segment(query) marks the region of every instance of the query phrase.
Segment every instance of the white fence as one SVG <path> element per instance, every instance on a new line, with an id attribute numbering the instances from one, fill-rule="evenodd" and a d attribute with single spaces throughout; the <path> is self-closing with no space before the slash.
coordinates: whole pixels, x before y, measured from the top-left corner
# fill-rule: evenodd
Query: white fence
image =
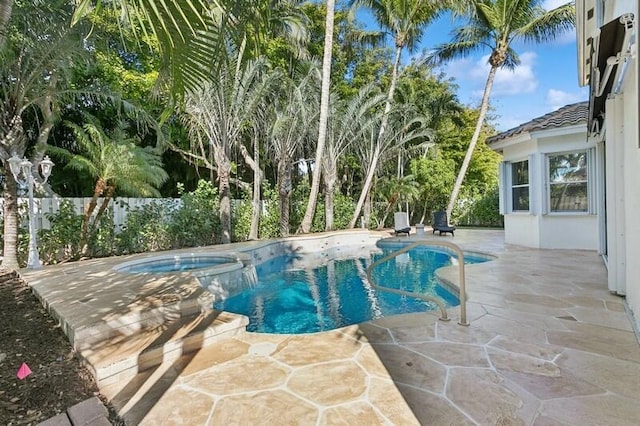
<path id="1" fill-rule="evenodd" d="M 168 209 L 178 208 L 182 201 L 178 198 L 115 198 L 110 201 L 106 214 L 112 215 L 118 232 L 125 222 L 129 210 L 151 203 L 161 203 Z M 83 198 L 34 198 L 35 219 L 36 229 L 50 229 L 51 225 L 47 217 L 48 214 L 55 213 L 59 211 L 60 206 L 63 201 L 69 201 L 74 207 L 76 214 L 83 214 L 91 201 L 90 197 Z M 19 211 L 26 213 L 28 210 L 28 198 L 19 198 Z M 96 208 L 93 214 L 95 215 L 102 203 L 103 199 L 99 198 Z M 0 207 L 2 207 L 4 201 L 0 198 Z M 0 214 L 1 217 L 3 209 L 0 208 Z"/>

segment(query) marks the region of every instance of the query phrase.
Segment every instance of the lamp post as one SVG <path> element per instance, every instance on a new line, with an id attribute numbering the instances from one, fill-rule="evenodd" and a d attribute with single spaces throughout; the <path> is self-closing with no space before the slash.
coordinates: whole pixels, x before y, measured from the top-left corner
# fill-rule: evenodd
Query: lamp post
<path id="1" fill-rule="evenodd" d="M 27 185 L 29 201 L 28 200 L 29 216 L 29 247 L 27 267 L 33 269 L 41 267 L 37 246 L 37 239 L 35 225 L 34 196 L 33 198 L 34 179 L 31 170 L 32 163 L 25 158 L 20 158 L 15 154 L 8 160 L 13 177 L 19 185 Z M 47 155 L 40 163 L 41 173 L 45 183 L 51 173 L 52 168 L 54 164 Z"/>

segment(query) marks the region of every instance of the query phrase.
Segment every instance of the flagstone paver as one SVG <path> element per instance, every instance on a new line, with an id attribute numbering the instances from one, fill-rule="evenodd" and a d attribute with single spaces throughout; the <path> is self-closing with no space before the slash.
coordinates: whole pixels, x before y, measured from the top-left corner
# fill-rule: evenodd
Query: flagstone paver
<path id="1" fill-rule="evenodd" d="M 505 245 L 502 231 L 463 230 L 454 237 L 429 237 L 430 242 L 445 238 L 469 249 L 497 256 L 493 261 L 466 267 L 469 296 L 467 311 L 470 326 L 459 326 L 459 308 L 450 309 L 451 322 L 438 321 L 436 313 L 409 314 L 381 319 L 328 332 L 303 335 L 272 335 L 246 332 L 227 337 L 117 383 L 102 387 L 101 391 L 132 424 L 155 425 L 279 424 L 492 425 L 638 425 L 638 395 L 640 391 L 640 348 L 624 308 L 624 300 L 607 292 L 606 269 L 595 252 L 562 250 L 537 250 Z M 199 289 L 167 278 L 158 282 L 149 279 L 129 285 L 107 273 L 109 259 L 24 273 L 36 282 L 38 295 L 63 317 L 68 313 L 69 322 L 88 325 L 98 317 L 117 323 L 145 314 L 144 306 L 159 306 L 175 297 L 204 303 L 208 299 Z M 457 284 L 457 268 L 448 266 L 437 273 L 444 279 Z"/>

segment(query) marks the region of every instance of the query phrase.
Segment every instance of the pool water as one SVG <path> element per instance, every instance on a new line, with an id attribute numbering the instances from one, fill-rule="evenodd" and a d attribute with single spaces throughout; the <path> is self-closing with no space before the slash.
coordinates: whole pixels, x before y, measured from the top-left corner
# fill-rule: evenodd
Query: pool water
<path id="1" fill-rule="evenodd" d="M 250 320 L 247 330 L 255 332 L 297 334 L 324 331 L 396 314 L 427 311 L 438 309 L 433 303 L 373 289 L 366 281 L 365 269 L 377 259 L 393 251 L 387 248 L 383 253 L 360 259 L 332 260 L 324 265 L 307 269 L 291 269 L 291 258 L 279 257 L 256 267 L 258 282 L 256 286 L 232 297 L 216 303 L 215 308 L 248 316 Z M 450 255 L 441 252 L 417 248 L 375 268 L 372 275 L 378 285 L 431 295 L 436 295 L 444 299 L 446 306 L 455 306 L 459 304 L 457 297 L 439 284 L 434 274 L 435 269 L 451 264 Z M 477 263 L 485 259 L 469 257 L 465 263 Z"/>

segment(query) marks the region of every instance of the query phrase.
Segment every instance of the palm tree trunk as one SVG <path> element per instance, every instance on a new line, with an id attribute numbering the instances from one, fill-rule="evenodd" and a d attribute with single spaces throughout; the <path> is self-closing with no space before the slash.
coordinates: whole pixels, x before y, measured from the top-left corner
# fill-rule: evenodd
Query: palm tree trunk
<path id="1" fill-rule="evenodd" d="M 40 162 L 44 159 L 48 144 L 48 138 L 55 123 L 55 120 L 53 112 L 53 101 L 51 96 L 47 95 L 39 104 L 42 117 L 42 121 L 32 161 L 32 174 L 34 178 L 34 182 L 43 183 L 39 171 Z M 50 78 L 49 87 L 55 87 L 56 81 L 55 75 Z M 46 192 L 51 193 L 50 187 Z"/>
<path id="2" fill-rule="evenodd" d="M 18 269 L 19 267 L 17 256 L 18 224 L 17 185 L 10 170 L 9 163 L 4 160 L 4 165 L 5 187 L 3 195 L 4 201 L 4 208 L 3 212 L 4 218 L 4 240 L 2 266 L 13 269 Z"/>
<path id="3" fill-rule="evenodd" d="M 376 145 L 373 157 L 369 167 L 367 175 L 352 218 L 349 224 L 349 229 L 353 229 L 355 226 L 370 189 L 375 173 L 377 165 L 380 155 L 380 150 L 379 145 Z"/>
<path id="4" fill-rule="evenodd" d="M 325 231 L 330 231 L 334 229 L 334 201 L 335 185 L 337 181 L 337 169 L 333 154 L 329 148 L 328 154 L 323 163 L 324 170 L 323 171 L 323 177 L 325 189 Z"/>
<path id="5" fill-rule="evenodd" d="M 315 211 L 319 190 L 322 160 L 324 153 L 328 123 L 329 105 L 331 63 L 332 53 L 335 0 L 327 0 L 327 12 L 325 24 L 325 34 L 322 75 L 321 96 L 320 115 L 318 140 L 316 150 L 315 167 L 313 171 L 313 176 L 309 199 L 303 220 L 300 226 L 300 232 L 307 233 L 310 231 L 313 218 Z"/>
<path id="6" fill-rule="evenodd" d="M 365 200 L 365 202 L 363 206 L 363 224 L 362 224 L 364 228 L 368 228 L 369 226 L 371 216 L 372 206 L 372 201 L 371 194 L 368 194 Z"/>
<path id="7" fill-rule="evenodd" d="M 286 237 L 290 235 L 290 194 L 292 189 L 291 174 L 292 165 L 290 159 L 278 159 L 278 174 L 277 178 L 278 182 L 280 221 L 280 234 L 282 237 Z"/>
<path id="8" fill-rule="evenodd" d="M 324 174 L 325 194 L 325 231 L 330 231 L 334 229 L 334 198 L 335 184 L 336 180 L 335 173 L 325 168 Z"/>
<path id="9" fill-rule="evenodd" d="M 261 210 L 261 195 L 262 173 L 259 166 L 259 141 L 257 132 L 254 132 L 253 145 L 254 157 L 251 157 L 245 146 L 241 144 L 239 145 L 241 153 L 246 164 L 252 169 L 253 173 L 252 208 L 251 221 L 248 239 L 251 240 L 257 240 L 258 238 L 259 225 Z"/>
<path id="10" fill-rule="evenodd" d="M 260 168 L 260 164 L 259 141 L 257 135 L 254 138 L 254 148 L 253 167 L 254 176 L 252 200 L 252 211 L 249 238 L 251 240 L 257 240 L 259 236 L 259 225 L 262 208 L 261 197 L 262 171 Z"/>
<path id="11" fill-rule="evenodd" d="M 449 221 L 468 168 L 476 145 L 480 135 L 484 122 L 489 103 L 489 99 L 497 68 L 496 66 L 492 66 L 488 75 L 485 87 L 480 110 L 476 125 L 476 127 L 462 164 L 451 193 L 448 205 L 446 211 L 448 221 Z"/>
<path id="12" fill-rule="evenodd" d="M 223 244 L 227 244 L 231 242 L 231 208 L 230 185 L 230 174 L 231 172 L 230 165 L 227 161 L 227 164 L 218 164 L 219 195 L 220 193 L 219 211 L 221 227 L 221 241 Z"/>
<path id="13" fill-rule="evenodd" d="M 0 0 L 0 49 L 3 49 L 6 39 L 6 35 L 5 37 L 7 26 L 8 28 L 8 23 L 11 17 L 12 12 L 13 0 Z"/>
<path id="14" fill-rule="evenodd" d="M 100 178 L 96 183 L 93 196 L 84 213 L 82 222 L 80 239 L 81 255 L 86 256 L 88 249 L 88 236 L 89 224 L 91 216 L 97 205 L 97 200 L 104 192 L 106 188 L 106 182 Z"/>
<path id="15" fill-rule="evenodd" d="M 351 222 L 348 224 L 350 229 L 354 228 L 365 200 L 369 192 L 377 166 L 380 155 L 380 148 L 388 122 L 388 118 L 393 100 L 398 77 L 399 62 L 401 57 L 402 47 L 397 47 L 395 57 L 392 73 L 392 77 L 382 119 L 376 144 L 376 151 L 374 155 L 370 170 L 367 176 L 358 201 Z"/>
<path id="16" fill-rule="evenodd" d="M 107 190 L 105 196 L 99 209 L 97 213 L 96 214 L 94 221 L 94 227 L 98 224 L 107 208 L 107 207 L 115 192 L 115 187 L 112 185 L 107 188 Z"/>

